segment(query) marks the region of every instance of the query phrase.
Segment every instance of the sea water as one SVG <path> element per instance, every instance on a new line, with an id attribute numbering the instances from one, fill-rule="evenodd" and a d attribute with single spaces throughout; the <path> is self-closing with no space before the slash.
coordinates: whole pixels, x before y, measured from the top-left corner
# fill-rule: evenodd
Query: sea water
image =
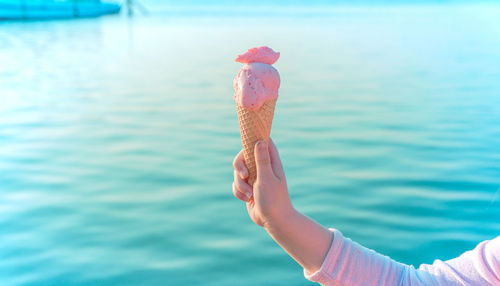
<path id="1" fill-rule="evenodd" d="M 231 82 L 242 64 L 234 63 L 235 56 L 253 46 L 268 45 L 282 54 L 275 66 L 280 71 L 282 82 L 271 135 L 280 150 L 294 207 L 327 227 L 336 228 L 355 241 L 399 261 L 413 265 L 454 258 L 481 241 L 500 235 L 500 6 L 494 5 L 426 5 L 328 6 L 300 7 L 214 8 L 173 9 L 134 17 L 113 16 L 96 19 L 34 22 L 0 22 L 0 285 L 310 285 L 303 277 L 302 270 L 262 229 L 249 221 L 244 204 L 231 195 L 232 161 L 241 145 Z"/>

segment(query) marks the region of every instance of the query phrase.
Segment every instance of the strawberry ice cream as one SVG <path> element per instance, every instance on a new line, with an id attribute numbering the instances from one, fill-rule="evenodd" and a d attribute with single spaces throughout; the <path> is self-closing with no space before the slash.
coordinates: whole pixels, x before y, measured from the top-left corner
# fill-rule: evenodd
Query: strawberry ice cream
<path id="1" fill-rule="evenodd" d="M 234 80 L 235 97 L 236 103 L 240 106 L 250 110 L 257 110 L 267 101 L 273 99 L 277 99 L 278 95 L 278 90 L 280 86 L 280 77 L 278 71 L 272 66 L 278 59 L 280 54 L 267 47 L 260 47 L 250 49 L 245 53 L 237 57 L 236 61 L 245 64 L 238 73 Z"/>

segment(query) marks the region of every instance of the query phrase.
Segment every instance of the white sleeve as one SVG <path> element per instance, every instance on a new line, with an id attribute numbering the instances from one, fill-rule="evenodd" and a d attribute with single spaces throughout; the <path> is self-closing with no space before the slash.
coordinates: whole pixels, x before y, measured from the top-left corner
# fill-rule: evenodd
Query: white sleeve
<path id="1" fill-rule="evenodd" d="M 313 273 L 304 272 L 305 278 L 323 285 L 346 286 L 362 285 L 371 286 L 403 286 L 407 285 L 416 286 L 451 285 L 500 285 L 500 254 L 499 250 L 500 244 L 500 237 L 490 241 L 483 242 L 474 249 L 463 254 L 459 257 L 445 262 L 437 260 L 431 265 L 424 264 L 417 269 L 411 266 L 400 263 L 388 257 L 362 246 L 343 236 L 338 230 L 330 229 L 334 234 L 334 239 L 327 255 L 320 269 Z"/>

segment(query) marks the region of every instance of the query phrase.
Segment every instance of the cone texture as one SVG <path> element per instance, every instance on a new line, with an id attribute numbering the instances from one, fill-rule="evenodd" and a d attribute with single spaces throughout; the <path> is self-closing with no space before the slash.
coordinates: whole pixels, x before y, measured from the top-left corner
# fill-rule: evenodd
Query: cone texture
<path id="1" fill-rule="evenodd" d="M 243 149 L 245 162 L 249 172 L 248 183 L 252 186 L 256 179 L 256 166 L 254 152 L 254 148 L 257 141 L 264 140 L 269 144 L 269 139 L 274 112 L 275 108 L 276 100 L 269 100 L 259 109 L 254 111 L 246 109 L 237 105 L 237 110 L 240 128 L 240 131 Z"/>

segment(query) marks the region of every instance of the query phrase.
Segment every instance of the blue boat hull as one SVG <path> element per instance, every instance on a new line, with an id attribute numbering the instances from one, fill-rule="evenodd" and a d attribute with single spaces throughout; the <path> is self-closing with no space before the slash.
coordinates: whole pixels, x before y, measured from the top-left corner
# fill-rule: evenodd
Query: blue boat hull
<path id="1" fill-rule="evenodd" d="M 32 1 L 26 1 L 20 0 L 12 1 L 0 0 L 0 20 L 14 20 L 47 19 L 58 19 L 84 17 L 97 17 L 102 15 L 119 13 L 121 6 L 115 3 L 105 3 L 97 1 L 93 2 L 87 1 L 48 1 L 44 0 Z"/>

